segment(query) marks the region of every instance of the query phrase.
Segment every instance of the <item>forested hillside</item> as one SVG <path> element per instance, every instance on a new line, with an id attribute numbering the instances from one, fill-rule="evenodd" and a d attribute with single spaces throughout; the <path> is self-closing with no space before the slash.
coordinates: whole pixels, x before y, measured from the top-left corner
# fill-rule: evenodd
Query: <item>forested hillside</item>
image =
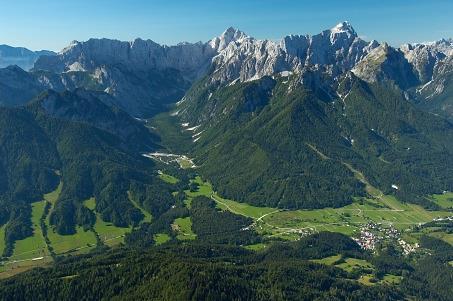
<path id="1" fill-rule="evenodd" d="M 16 65 L 0 69 L 0 300 L 381 300 L 453 300 L 453 138 L 452 101 L 453 39 L 430 43 L 408 44 L 395 48 L 388 44 L 363 40 L 347 20 L 315 35 L 289 35 L 278 41 L 256 39 L 232 27 L 208 41 L 167 46 L 139 38 L 129 42 L 103 38 L 75 41 L 55 55 L 42 55 L 28 73 Z"/>
<path id="2" fill-rule="evenodd" d="M 64 259 L 51 268 L 33 270 L 0 282 L 0 300 L 125 300 L 343 300 L 404 300 L 411 298 L 418 300 L 450 300 L 451 292 L 450 280 L 453 274 L 453 269 L 437 257 L 428 257 L 415 265 L 409 264 L 404 258 L 397 256 L 389 250 L 373 256 L 357 248 L 357 244 L 344 235 L 322 232 L 293 243 L 277 244 L 267 250 L 255 252 L 236 247 L 195 243 L 164 246 L 145 251 L 141 249 L 121 249 L 110 251 L 104 251 L 81 257 Z M 340 253 L 343 258 L 354 258 L 358 261 L 370 260 L 377 268 L 377 273 L 398 273 L 406 275 L 401 286 L 377 283 L 366 286 L 357 282 L 358 270 L 344 270 L 338 267 L 318 263 L 313 259 L 326 257 Z M 430 247 L 434 255 L 440 254 L 436 250 L 437 242 L 431 242 Z"/>
<path id="3" fill-rule="evenodd" d="M 72 93 L 57 94 L 50 92 L 25 108 L 12 109 L 0 108 L 0 166 L 1 170 L 0 199 L 2 210 L 0 216 L 0 226 L 6 225 L 4 238 L 6 245 L 3 255 L 10 256 L 14 248 L 14 242 L 32 235 L 31 220 L 31 203 L 43 200 L 44 194 L 54 191 L 61 182 L 62 188 L 54 205 L 50 204 L 49 221 L 53 231 L 59 234 L 75 234 L 76 227 L 82 227 L 86 231 L 94 226 L 97 217 L 83 203 L 90 198 L 95 197 L 95 209 L 105 221 L 111 222 L 114 226 L 123 227 L 138 225 L 144 217 L 142 210 L 131 202 L 128 192 L 130 189 L 135 194 L 147 192 L 147 201 L 139 199 L 139 204 L 151 212 L 157 217 L 160 213 L 161 207 L 169 208 L 175 201 L 170 192 L 170 186 L 157 177 L 157 172 L 152 161 L 141 156 L 140 150 L 149 150 L 154 143 L 153 137 L 141 122 L 137 121 L 117 108 L 106 105 L 93 95 L 83 91 Z M 157 203 L 164 195 L 166 203 Z"/>
<path id="4" fill-rule="evenodd" d="M 317 208 L 329 206 L 338 207 L 350 203 L 353 196 L 366 196 L 363 180 L 358 177 L 358 172 L 363 174 L 367 180 L 387 194 L 394 194 L 404 201 L 413 202 L 433 207 L 424 197 L 430 194 L 452 190 L 453 171 L 449 163 L 452 152 L 453 125 L 442 118 L 421 111 L 404 98 L 403 92 L 389 82 L 380 84 L 368 84 L 349 73 L 339 83 L 337 89 L 338 96 L 332 98 L 327 92 L 301 83 L 299 75 L 272 78 L 268 77 L 255 81 L 230 85 L 225 87 L 209 84 L 209 78 L 194 86 L 176 110 L 182 121 L 195 127 L 193 153 L 203 175 L 210 179 L 218 191 L 227 197 L 253 204 L 284 208 Z"/>
<path id="5" fill-rule="evenodd" d="M 37 270 L 30 272 L 0 283 L 1 300 L 32 300 L 36 299 L 57 300 L 85 299 L 90 300 L 108 299 L 113 300 L 135 300 L 139 299 L 156 300 L 287 300 L 329 300 L 335 295 L 337 299 L 364 300 L 399 300 L 402 294 L 386 287 L 367 288 L 347 280 L 347 274 L 341 270 L 286 256 L 283 250 L 276 249 L 262 254 L 255 254 L 240 248 L 210 245 L 196 245 L 173 246 L 147 251 L 119 251 L 109 252 L 104 255 L 90 256 L 76 262 L 69 259 L 57 264 L 54 268 Z M 293 247 L 301 252 L 306 248 L 298 244 Z"/>

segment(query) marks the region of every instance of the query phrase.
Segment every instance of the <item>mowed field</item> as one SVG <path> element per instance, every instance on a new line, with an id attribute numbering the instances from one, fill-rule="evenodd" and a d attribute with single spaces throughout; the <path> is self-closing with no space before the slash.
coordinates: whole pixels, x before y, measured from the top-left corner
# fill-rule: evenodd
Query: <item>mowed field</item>
<path id="1" fill-rule="evenodd" d="M 349 257 L 343 258 L 341 254 L 336 255 L 319 259 L 314 259 L 310 260 L 310 261 L 322 264 L 334 266 L 343 270 L 349 273 L 355 271 L 359 271 L 360 275 L 358 279 L 355 279 L 360 283 L 369 286 L 379 284 L 395 284 L 401 281 L 402 277 L 390 274 L 386 274 L 381 280 L 377 280 L 371 281 L 374 277 L 372 272 L 376 269 L 371 263 L 363 259 L 353 258 Z"/>
<path id="2" fill-rule="evenodd" d="M 192 230 L 192 222 L 190 217 L 186 217 L 184 218 L 179 218 L 175 219 L 172 225 L 173 230 L 177 233 L 177 234 L 176 238 L 180 240 L 192 240 L 196 239 L 196 235 Z"/>
<path id="3" fill-rule="evenodd" d="M 47 248 L 41 228 L 40 224 L 40 220 L 44 213 L 45 201 L 40 201 L 32 204 L 32 224 L 33 234 L 32 236 L 22 240 L 16 241 L 13 254 L 10 258 L 10 260 L 21 260 L 33 258 L 45 257 L 50 255 Z"/>
<path id="4" fill-rule="evenodd" d="M 198 177 L 192 180 L 199 185 L 199 190 L 195 192 L 187 192 L 189 204 L 195 196 L 204 195 L 216 201 L 218 208 L 255 219 L 258 231 L 267 236 L 275 236 L 287 239 L 297 239 L 302 231 L 325 231 L 338 232 L 348 235 L 353 235 L 360 231 L 361 226 L 371 222 L 386 225 L 391 225 L 397 229 L 403 231 L 417 225 L 432 221 L 435 218 L 451 216 L 451 211 L 429 211 L 417 205 L 404 203 L 389 195 L 384 195 L 374 187 L 367 187 L 373 194 L 373 198 L 356 198 L 352 204 L 339 208 L 328 208 L 313 210 L 296 210 L 292 211 L 266 207 L 257 207 L 223 198 L 214 191 L 212 185 Z M 438 235 L 449 243 L 452 238 L 448 234 Z"/>
<path id="5" fill-rule="evenodd" d="M 63 186 L 63 182 L 59 185 L 54 191 L 44 195 L 43 200 L 32 204 L 32 221 L 33 235 L 23 240 L 16 241 L 13 254 L 12 256 L 8 258 L 4 265 L 0 265 L 0 278 L 4 278 L 21 271 L 37 266 L 41 266 L 52 261 L 50 249 L 57 255 L 69 253 L 74 254 L 86 253 L 95 247 L 98 243 L 96 235 L 106 245 L 113 246 L 123 242 L 125 234 L 131 231 L 131 228 L 124 228 L 116 227 L 112 224 L 102 220 L 99 214 L 95 212 L 95 198 L 91 198 L 83 203 L 85 206 L 94 211 L 96 215 L 96 222 L 92 230 L 85 231 L 82 227 L 76 227 L 76 233 L 72 235 L 60 235 L 54 231 L 49 219 L 50 213 L 58 198 Z M 0 255 L 5 247 L 4 234 L 5 225 L 0 228 Z M 50 243 L 48 247 L 41 226 L 41 219 L 44 215 L 44 222 L 47 228 L 47 237 Z M 152 218 L 150 214 L 140 208 L 145 216 L 145 220 L 149 222 Z M 45 216 L 45 207 L 47 203 L 51 205 L 49 211 Z"/>
<path id="6" fill-rule="evenodd" d="M 88 251 L 92 248 L 96 246 L 96 238 L 95 233 L 89 230 L 85 232 L 81 227 L 76 227 L 76 233 L 72 235 L 61 235 L 55 232 L 51 227 L 48 232 L 48 237 L 50 241 L 52 247 L 56 254 L 60 254 L 70 252 L 75 252 L 82 253 Z"/>
<path id="7" fill-rule="evenodd" d="M 447 192 L 443 194 L 433 195 L 432 194 L 431 198 L 436 204 L 443 208 L 448 209 L 453 209 L 453 193 L 451 192 Z"/>
<path id="8" fill-rule="evenodd" d="M 142 222 L 151 222 L 152 218 L 152 215 L 141 207 L 141 205 L 136 202 L 132 197 L 130 193 L 128 192 L 129 201 L 138 209 L 139 209 L 144 216 L 144 218 Z"/>
<path id="9" fill-rule="evenodd" d="M 159 174 L 159 178 L 166 182 L 170 184 L 175 184 L 179 182 L 179 181 L 180 180 L 175 177 L 167 174 L 160 171 Z"/>
<path id="10" fill-rule="evenodd" d="M 95 213 L 96 217 L 96 222 L 93 228 L 95 232 L 99 237 L 99 238 L 105 245 L 109 246 L 113 246 L 123 242 L 125 234 L 132 230 L 129 228 L 123 228 L 114 226 L 112 223 L 103 221 L 99 213 L 94 210 L 96 205 L 94 196 L 84 202 L 84 205 Z M 149 218 L 150 220 L 151 216 L 148 212 L 149 216 L 145 216 L 145 219 Z"/>
<path id="11" fill-rule="evenodd" d="M 219 209 L 226 210 L 254 219 L 257 231 L 266 237 L 278 237 L 291 240 L 299 238 L 302 231 L 330 231 L 353 235 L 359 232 L 362 225 L 372 222 L 387 225 L 391 225 L 402 231 L 417 225 L 432 221 L 435 218 L 451 216 L 453 214 L 447 210 L 453 207 L 453 193 L 447 193 L 440 195 L 433 195 L 431 199 L 446 210 L 436 211 L 428 211 L 417 205 L 402 203 L 392 196 L 384 195 L 374 187 L 366 187 L 372 197 L 368 198 L 358 198 L 350 205 L 340 208 L 327 208 L 315 210 L 300 210 L 290 211 L 276 208 L 264 207 L 257 207 L 223 198 L 216 193 L 210 183 L 198 176 L 190 181 L 198 183 L 198 189 L 194 191 L 186 190 L 186 197 L 185 203 L 189 209 L 193 200 L 196 196 L 206 196 L 215 201 Z M 16 271 L 38 265 L 42 265 L 51 261 L 49 247 L 57 254 L 87 252 L 97 245 L 97 238 L 106 245 L 113 246 L 123 242 L 125 234 L 131 231 L 131 228 L 119 228 L 108 222 L 103 221 L 100 216 L 95 210 L 96 202 L 94 198 L 87 199 L 83 204 L 96 214 L 96 222 L 92 230 L 84 231 L 81 227 L 77 227 L 77 233 L 73 235 L 58 235 L 50 226 L 49 215 L 61 191 L 63 184 L 61 182 L 56 190 L 45 195 L 43 201 L 32 203 L 32 214 L 33 236 L 17 242 L 12 256 L 8 260 L 8 265 L 0 266 L 0 273 L 4 275 L 12 271 L 7 268 L 13 266 Z M 190 217 L 177 219 L 173 222 L 175 231 L 179 240 L 188 240 L 197 238 L 191 229 L 192 223 Z M 45 223 L 48 229 L 48 238 L 51 244 L 47 246 L 41 229 L 40 220 L 44 213 L 46 203 L 50 203 L 50 211 L 45 217 Z M 433 232 L 428 234 L 434 236 L 453 244 L 453 235 L 442 232 Z M 155 237 L 157 244 L 161 244 L 171 239 L 165 234 L 160 234 Z M 152 221 L 152 216 L 131 199 L 132 203 L 144 213 L 146 222 Z M 4 225 L 0 229 L 0 252 L 4 249 Z M 161 173 L 161 178 L 170 183 L 176 183 L 178 179 Z M 266 244 L 260 244 L 249 248 L 263 249 Z M 417 239 L 415 234 L 412 238 Z"/>
<path id="12" fill-rule="evenodd" d="M 156 243 L 156 245 L 160 245 L 165 243 L 171 239 L 171 238 L 168 234 L 164 233 L 158 233 L 160 234 L 155 234 L 154 237 L 153 237 Z"/>
<path id="13" fill-rule="evenodd" d="M 55 232 L 54 228 L 50 225 L 50 214 L 55 204 L 62 189 L 63 183 L 60 184 L 56 191 L 49 193 L 44 196 L 44 200 L 50 203 L 51 205 L 50 211 L 45 220 L 46 225 L 48 230 L 47 233 L 50 244 L 56 254 L 60 254 L 70 252 L 78 251 L 82 252 L 87 251 L 91 248 L 96 246 L 96 238 L 95 234 L 91 231 L 85 231 L 80 227 L 76 228 L 76 233 L 72 235 L 61 235 Z"/>
<path id="14" fill-rule="evenodd" d="M 208 182 L 202 180 L 198 175 L 192 182 L 197 183 L 199 187 L 198 191 L 195 192 L 185 191 L 190 200 L 197 196 L 204 196 L 208 197 L 212 199 L 217 202 L 217 207 L 224 210 L 228 210 L 236 214 L 243 215 L 255 219 L 259 219 L 264 215 L 279 211 L 279 210 L 275 208 L 265 207 L 258 207 L 250 205 L 245 203 L 241 203 L 231 200 L 223 198 L 216 193 L 213 189 L 212 185 Z"/>
<path id="15" fill-rule="evenodd" d="M 449 216 L 452 214 L 447 211 L 428 211 L 417 205 L 401 203 L 392 196 L 383 196 L 378 199 L 366 199 L 356 200 L 350 205 L 340 208 L 328 208 L 316 210 L 307 210 L 283 211 L 267 216 L 263 219 L 266 223 L 279 228 L 312 228 L 319 231 L 325 230 L 344 233 L 349 235 L 356 231 L 359 226 L 371 222 L 392 225 L 397 229 L 402 230 L 431 221 L 435 218 Z"/>
<path id="16" fill-rule="evenodd" d="M 0 226 L 0 254 L 2 254 L 4 250 L 5 246 L 5 239 L 4 241 L 5 233 L 5 226 L 7 225 L 2 225 L 4 226 Z"/>

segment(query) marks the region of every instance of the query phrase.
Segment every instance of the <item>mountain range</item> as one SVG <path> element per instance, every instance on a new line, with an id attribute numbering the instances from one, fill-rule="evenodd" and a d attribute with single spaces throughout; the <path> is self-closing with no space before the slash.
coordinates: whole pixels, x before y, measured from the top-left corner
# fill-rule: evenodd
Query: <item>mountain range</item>
<path id="1" fill-rule="evenodd" d="M 23 69 L 28 71 L 32 68 L 38 57 L 45 55 L 50 56 L 55 55 L 55 53 L 51 51 L 46 50 L 36 51 L 32 51 L 26 48 L 20 47 L 13 47 L 6 45 L 0 45 L 0 68 L 4 68 L 11 65 L 16 65 Z"/>
<path id="2" fill-rule="evenodd" d="M 16 242 L 34 234 L 30 220 L 30 204 L 41 200 L 43 194 L 56 189 L 60 182 L 64 184 L 57 203 L 52 205 L 49 220 L 55 232 L 62 234 L 74 234 L 77 226 L 88 229 L 94 225 L 96 218 L 93 213 L 84 206 L 84 202 L 91 197 L 96 197 L 96 209 L 104 220 L 121 227 L 136 224 L 143 219 L 143 214 L 131 203 L 128 193 L 140 193 L 145 190 L 151 194 L 141 199 L 140 203 L 157 217 L 162 208 L 169 209 L 174 201 L 169 191 L 170 187 L 157 177 L 157 171 L 153 162 L 140 155 L 155 148 L 158 139 L 150 133 L 142 121 L 136 120 L 123 111 L 105 101 L 105 94 L 79 89 L 58 93 L 50 90 L 41 94 L 26 106 L 18 108 L 0 108 L 0 152 L 1 156 L 0 199 L 3 209 L 0 215 L 0 224 L 6 224 L 4 238 L 6 247 L 3 251 L 4 256 L 10 256 Z"/>
<path id="3" fill-rule="evenodd" d="M 131 42 L 103 39 L 91 39 L 85 42 L 75 41 L 56 55 L 41 55 L 37 60 L 32 71 L 26 74 L 17 69 L 2 70 L 0 76 L 3 87 L 0 102 L 9 105 L 20 105 L 29 100 L 16 91 L 32 91 L 50 89 L 60 91 L 82 87 L 105 92 L 115 97 L 117 105 L 131 114 L 141 117 L 149 117 L 165 109 L 168 105 L 181 99 L 192 84 L 209 74 L 213 83 L 226 84 L 236 81 L 248 81 L 279 73 L 298 73 L 304 82 L 335 96 L 334 85 L 339 77 L 349 70 L 364 81 L 390 80 L 407 93 L 406 97 L 428 111 L 451 118 L 451 95 L 447 88 L 451 75 L 453 40 L 444 40 L 423 44 L 407 44 L 397 48 L 375 41 L 367 42 L 360 38 L 349 22 L 344 22 L 317 35 L 289 35 L 279 41 L 257 40 L 234 28 L 229 28 L 221 35 L 205 43 L 183 43 L 173 46 L 160 45 L 150 40 L 137 39 Z"/>
<path id="4" fill-rule="evenodd" d="M 16 61 L 9 59 L 6 68 L 0 68 L 0 208 L 0 228 L 4 235 L 3 257 L 10 257 L 14 250 L 16 242 L 36 234 L 32 219 L 33 205 L 51 191 L 61 190 L 53 203 L 47 202 L 41 220 L 43 236 L 52 255 L 46 231 L 63 236 L 76 234 L 79 228 L 95 233 L 98 243 L 102 246 L 95 226 L 99 221 L 132 231 L 125 240 L 129 247 L 157 245 L 156 235 L 164 233 L 175 239 L 175 231 L 183 227 L 173 222 L 189 219 L 199 241 L 240 246 L 262 242 L 250 218 L 216 209 L 214 195 L 279 212 L 290 210 L 344 207 L 356 201 L 389 195 L 404 203 L 417 204 L 420 210 L 441 210 L 430 196 L 453 190 L 453 89 L 453 39 L 394 47 L 386 43 L 364 41 L 347 21 L 341 23 L 316 35 L 289 35 L 278 41 L 256 39 L 235 28 L 229 28 L 219 36 L 208 41 L 167 46 L 140 39 L 129 42 L 107 39 L 93 39 L 83 42 L 75 41 L 58 53 L 0 52 L 2 57 L 20 57 Z M 212 183 L 211 198 L 198 196 L 200 181 Z M 189 170 L 179 169 L 180 158 L 192 159 Z M 348 239 L 348 251 L 356 251 L 357 246 Z M 264 260 L 253 257 L 247 264 Z M 33 61 L 33 67 L 20 63 Z M 201 258 L 209 258 L 209 249 Z M 236 261 L 236 253 L 227 256 Z M 159 256 L 173 256 L 167 251 Z M 72 269 L 71 262 L 63 267 Z"/>
<path id="5" fill-rule="evenodd" d="M 441 168 L 450 158 L 452 123 L 436 115 L 440 114 L 451 120 L 448 109 L 451 96 L 441 83 L 449 78 L 449 70 L 445 65 L 451 61 L 451 41 L 442 41 L 428 45 L 406 46 L 401 49 L 394 48 L 385 43 L 362 41 L 349 23 L 344 22 L 315 36 L 289 36 L 278 42 L 256 40 L 234 29 L 227 30 L 220 40 L 232 41 L 213 60 L 213 66 L 206 76 L 195 84 L 178 104 L 173 114 L 193 133 L 193 153 L 201 172 L 227 197 L 262 206 L 289 208 L 313 208 L 331 206 L 342 206 L 351 202 L 351 195 L 366 196 L 363 182 L 354 171 L 359 170 L 368 181 L 386 193 L 397 195 L 400 199 L 429 206 L 426 195 L 451 190 L 452 168 Z M 423 89 L 436 89 L 430 98 L 421 100 Z M 432 97 L 438 106 L 426 106 Z"/>

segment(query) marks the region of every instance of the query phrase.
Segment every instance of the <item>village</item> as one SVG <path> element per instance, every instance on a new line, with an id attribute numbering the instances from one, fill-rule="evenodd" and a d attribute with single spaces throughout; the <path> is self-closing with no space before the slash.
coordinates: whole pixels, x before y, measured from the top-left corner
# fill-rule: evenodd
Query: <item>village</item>
<path id="1" fill-rule="evenodd" d="M 419 243 L 411 244 L 402 239 L 400 231 L 396 230 L 393 225 L 385 226 L 380 223 L 368 223 L 360 228 L 360 232 L 359 237 L 353 238 L 362 248 L 366 250 L 375 251 L 378 246 L 390 241 L 399 243 L 397 244 L 401 247 L 403 255 L 408 255 L 416 251 L 419 247 Z"/>

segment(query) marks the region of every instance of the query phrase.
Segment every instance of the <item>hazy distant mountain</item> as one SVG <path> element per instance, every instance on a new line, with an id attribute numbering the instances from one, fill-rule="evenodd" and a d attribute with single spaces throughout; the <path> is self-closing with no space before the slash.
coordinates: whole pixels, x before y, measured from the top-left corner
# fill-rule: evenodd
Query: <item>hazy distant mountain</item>
<path id="1" fill-rule="evenodd" d="M 137 120 L 125 112 L 114 105 L 114 101 L 110 95 L 104 92 L 94 92 L 79 88 L 72 92 L 68 91 L 60 93 L 49 90 L 43 93 L 34 101 L 32 105 L 41 107 L 47 115 L 66 120 L 86 123 L 115 135 L 121 139 L 124 148 L 140 151 L 150 150 L 156 145 L 147 128 L 143 126 L 143 122 Z"/>
<path id="2" fill-rule="evenodd" d="M 85 42 L 74 42 L 55 57 L 42 57 L 36 62 L 34 70 L 44 70 L 59 74 L 86 74 L 90 81 L 96 88 L 107 92 L 115 97 L 119 106 L 136 116 L 148 116 L 161 111 L 169 104 L 174 103 L 182 97 L 193 81 L 205 73 L 215 52 L 209 45 L 200 43 L 184 43 L 173 46 L 162 46 L 150 40 L 137 39 L 132 42 L 124 42 L 106 39 L 91 39 Z"/>
<path id="3" fill-rule="evenodd" d="M 6 45 L 0 45 L 0 69 L 12 65 L 16 65 L 25 70 L 28 70 L 32 68 L 35 62 L 39 57 L 43 55 L 48 56 L 52 56 L 56 54 L 51 51 L 44 50 L 38 51 L 32 51 L 28 49 L 21 47 L 14 47 Z"/>

